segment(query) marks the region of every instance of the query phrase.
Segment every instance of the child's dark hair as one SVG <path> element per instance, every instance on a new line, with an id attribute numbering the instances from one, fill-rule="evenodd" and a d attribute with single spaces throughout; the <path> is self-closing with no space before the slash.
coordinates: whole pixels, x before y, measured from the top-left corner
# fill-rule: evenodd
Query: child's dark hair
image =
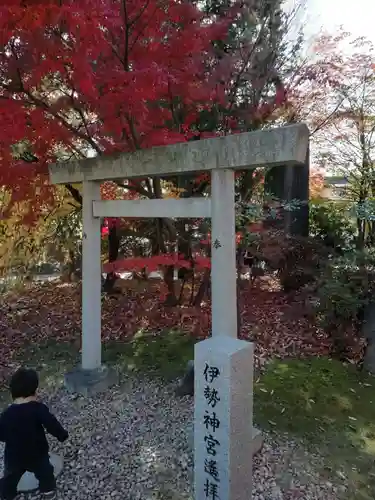
<path id="1" fill-rule="evenodd" d="M 11 379 L 10 384 L 10 391 L 13 399 L 21 398 L 25 398 L 29 397 L 34 396 L 38 388 L 39 382 L 38 374 L 35 370 L 31 369 L 23 368 L 19 368 L 14 374 Z"/>

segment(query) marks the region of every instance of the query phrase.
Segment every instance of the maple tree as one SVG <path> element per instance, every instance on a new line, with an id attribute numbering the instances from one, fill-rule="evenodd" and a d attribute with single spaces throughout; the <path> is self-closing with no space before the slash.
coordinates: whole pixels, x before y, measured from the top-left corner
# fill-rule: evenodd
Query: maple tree
<path id="1" fill-rule="evenodd" d="M 306 237 L 309 233 L 308 222 L 309 218 L 308 203 L 308 198 L 315 195 L 316 190 L 320 191 L 323 187 L 321 176 L 316 174 L 316 169 L 324 170 L 318 154 L 317 138 L 321 131 L 325 130 L 334 120 L 335 106 L 327 106 L 327 97 L 339 82 L 341 77 L 342 54 L 339 48 L 340 42 L 348 36 L 345 32 L 335 36 L 324 34 L 319 36 L 314 42 L 313 46 L 303 55 L 300 51 L 293 59 L 293 68 L 286 73 L 283 80 L 286 93 L 288 97 L 276 112 L 275 117 L 276 124 L 304 122 L 309 126 L 311 139 L 310 162 L 313 167 L 310 173 L 308 165 L 302 167 L 277 167 L 271 170 L 266 178 L 266 190 L 274 197 L 278 199 L 284 199 L 286 179 L 289 175 L 289 184 L 290 198 L 300 202 L 292 217 L 294 222 L 288 225 L 288 216 L 283 225 L 293 234 Z M 307 190 L 307 178 L 309 178 L 309 190 Z M 291 170 L 292 174 L 287 174 L 287 170 Z"/>
<path id="2" fill-rule="evenodd" d="M 293 72 L 289 72 L 285 85 L 288 96 L 288 100 L 279 111 L 282 119 L 290 123 L 303 122 L 308 124 L 313 141 L 319 132 L 329 125 L 334 117 L 335 111 L 339 102 L 333 103 L 329 98 L 332 91 L 340 82 L 344 54 L 340 45 L 351 36 L 347 33 L 340 30 L 337 34 L 321 33 L 313 39 L 305 54 L 298 59 Z"/>
<path id="3" fill-rule="evenodd" d="M 282 119 L 288 122 L 301 121 L 307 123 L 310 129 L 312 148 L 312 161 L 317 169 L 326 169 L 335 170 L 345 168 L 344 163 L 353 163 L 353 158 L 348 162 L 349 158 L 353 153 L 334 154 L 336 149 L 341 149 L 345 140 L 344 128 L 350 127 L 347 120 L 352 119 L 352 131 L 354 131 L 355 114 L 360 115 L 360 106 L 365 107 L 369 112 L 367 118 L 370 124 L 372 117 L 372 90 L 374 70 L 373 46 L 368 39 L 362 38 L 355 39 L 348 33 L 341 30 L 334 34 L 322 33 L 314 41 L 306 56 L 301 59 L 295 71 L 285 82 L 288 99 L 284 106 L 279 109 Z M 358 101 L 362 96 L 362 104 Z M 365 93 L 360 96 L 362 89 Z"/>
<path id="4" fill-rule="evenodd" d="M 310 171 L 309 180 L 309 189 L 310 199 L 313 199 L 321 197 L 324 189 L 325 183 L 324 174 L 322 170 L 316 168 L 312 168 Z"/>
<path id="5" fill-rule="evenodd" d="M 189 136 L 189 128 L 196 118 L 197 106 L 210 107 L 219 96 L 208 83 L 204 65 L 212 39 L 219 38 L 225 29 L 224 23 L 204 23 L 204 15 L 191 5 L 177 2 L 105 2 L 89 3 L 84 0 L 78 4 L 70 1 L 60 2 L 4 2 L 1 7 L 1 44 L 2 48 L 1 77 L 2 156 L 1 184 L 19 186 L 23 198 L 27 187 L 24 176 L 34 179 L 37 174 L 46 174 L 46 165 L 53 160 L 75 156 L 83 157 L 93 152 L 97 154 L 125 151 L 183 140 Z M 25 151 L 36 161 L 25 164 Z M 183 124 L 173 114 L 184 113 Z M 140 195 L 147 192 L 139 186 Z M 14 188 L 12 196 L 17 196 Z"/>
<path id="6" fill-rule="evenodd" d="M 375 232 L 372 220 L 372 200 L 375 195 L 373 180 L 374 176 L 375 146 L 374 138 L 375 126 L 375 55 L 374 48 L 370 41 L 364 38 L 355 39 L 347 33 L 341 33 L 336 37 L 325 35 L 318 41 L 318 63 L 325 66 L 329 80 L 320 83 L 320 92 L 325 94 L 325 99 L 319 103 L 318 108 L 322 115 L 327 117 L 322 125 L 316 129 L 313 139 L 316 163 L 347 180 L 346 198 L 354 202 L 357 213 L 358 239 L 358 246 L 362 248 L 366 244 L 373 245 Z M 339 42 L 350 43 L 350 51 L 340 48 Z"/>
<path id="7" fill-rule="evenodd" d="M 48 162 L 130 150 L 197 138 L 197 131 L 202 136 L 244 130 L 244 121 L 266 120 L 285 98 L 283 87 L 273 67 L 275 55 L 266 42 L 280 31 L 279 1 L 267 12 L 255 2 L 245 5 L 233 3 L 219 16 L 188 3 L 171 1 L 123 2 L 26 1 L 9 0 L 1 4 L 1 60 L 0 109 L 2 130 L 0 140 L 2 151 L 0 184 L 11 188 L 13 206 L 18 200 L 32 200 L 33 204 L 27 215 L 35 219 L 41 208 L 31 186 L 36 184 L 43 205 L 53 202 L 54 190 L 46 180 Z M 228 51 L 228 29 L 261 8 L 263 12 L 259 22 L 253 15 L 253 27 L 260 24 L 262 36 L 246 37 L 242 33 L 237 36 L 237 43 Z M 141 197 L 162 197 L 162 179 L 142 179 L 121 184 L 121 189 Z M 158 230 L 153 235 L 153 253 L 166 253 L 164 238 L 174 238 L 176 230 L 171 221 L 157 221 Z M 117 259 L 120 239 L 116 224 L 110 224 L 108 233 L 110 262 Z M 256 95 L 256 100 L 238 99 L 238 94 L 245 86 Z M 67 184 L 68 192 L 79 204 L 81 200 L 78 189 Z M 201 126 L 207 116 L 216 116 L 215 126 Z M 175 183 L 178 190 L 187 192 L 187 187 L 178 179 Z M 276 85 L 276 97 L 270 96 L 270 85 Z"/>
<path id="8" fill-rule="evenodd" d="M 312 157 L 314 164 L 347 182 L 346 192 L 341 201 L 328 202 L 319 200 L 311 206 L 311 235 L 322 242 L 332 252 L 315 287 L 316 299 L 318 306 L 315 310 L 318 317 L 324 320 L 326 329 L 334 340 L 336 352 L 345 357 L 347 348 L 360 331 L 364 332 L 364 317 L 370 317 L 373 280 L 372 271 L 373 267 L 372 257 L 375 238 L 373 191 L 374 139 L 375 124 L 374 93 L 374 49 L 370 41 L 363 38 L 355 39 L 348 33 L 340 32 L 334 35 L 323 33 L 315 43 L 314 50 L 297 77 L 301 79 L 293 92 L 289 92 L 289 102 L 285 107 L 291 120 L 305 119 L 310 125 L 311 135 Z M 365 354 L 371 353 L 370 342 Z M 353 289 L 356 282 L 359 289 Z"/>
<path id="9" fill-rule="evenodd" d="M 27 274 L 37 269 L 40 262 L 50 261 L 50 269 L 54 262 L 60 262 L 72 266 L 75 259 L 81 236 L 81 222 L 80 205 L 61 188 L 55 189 L 53 205 L 43 204 L 39 206 L 39 217 L 34 220 L 32 225 L 25 224 L 24 220 L 28 213 L 29 207 L 29 202 L 25 200 L 12 205 L 13 210 L 9 211 L 10 193 L 3 189 L 0 198 L 0 213 L 4 214 L 0 221 L 0 274 L 5 274 L 10 269 Z"/>
<path id="10" fill-rule="evenodd" d="M 371 134 L 371 123 L 373 114 L 370 110 L 373 74 L 373 49 L 370 42 L 364 38 L 355 39 L 348 33 L 341 30 L 335 34 L 323 33 L 316 38 L 305 56 L 296 61 L 295 70 L 287 75 L 284 81 L 288 99 L 279 110 L 280 120 L 292 123 L 302 121 L 309 125 L 311 140 L 311 161 L 313 168 L 310 177 L 310 197 L 314 197 L 323 188 L 321 176 L 316 174 L 316 170 L 331 171 L 347 175 L 350 169 L 352 176 L 355 170 L 348 163 L 362 162 L 358 137 L 353 137 L 359 131 L 356 124 L 362 122 L 359 99 L 367 102 L 366 106 L 370 116 L 366 117 L 367 139 Z M 280 191 L 278 187 L 283 185 L 284 170 L 276 173 L 271 191 L 280 197 Z M 357 159 L 352 157 L 356 149 Z M 296 169 L 295 174 L 301 174 L 300 170 Z"/>
<path id="11" fill-rule="evenodd" d="M 12 2 L 4 2 L 1 7 L 1 112 L 2 135 L 0 139 L 3 153 L 0 174 L 0 184 L 11 188 L 12 208 L 18 200 L 31 200 L 29 214 L 34 220 L 41 209 L 31 187 L 37 182 L 40 196 L 44 204 L 53 201 L 54 189 L 46 182 L 47 166 L 50 161 L 121 151 L 184 140 L 189 137 L 189 128 L 197 113 L 197 106 L 209 107 L 219 96 L 208 83 L 206 68 L 211 40 L 220 37 L 225 23 L 205 24 L 203 14 L 191 5 L 177 2 L 99 2 L 95 5 L 87 2 Z M 126 189 L 151 198 L 160 188 L 160 183 L 147 181 L 127 184 Z M 77 202 L 81 201 L 79 191 L 72 186 L 66 186 Z M 109 238 L 116 239 L 116 228 L 112 225 Z M 184 113 L 183 123 L 176 117 Z"/>

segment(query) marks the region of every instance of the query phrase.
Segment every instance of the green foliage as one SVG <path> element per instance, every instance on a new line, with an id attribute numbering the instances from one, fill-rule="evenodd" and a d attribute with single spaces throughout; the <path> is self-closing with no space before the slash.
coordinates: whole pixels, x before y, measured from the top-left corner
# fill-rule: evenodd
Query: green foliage
<path id="1" fill-rule="evenodd" d="M 311 237 L 288 236 L 286 239 L 287 245 L 284 255 L 284 259 L 283 264 L 279 272 L 280 280 L 283 289 L 286 293 L 297 291 L 306 285 L 315 281 L 317 276 L 321 273 L 327 262 L 328 254 L 326 247 L 325 247 Z"/>
<path id="2" fill-rule="evenodd" d="M 24 291 L 28 283 L 25 281 L 24 276 L 20 275 L 5 275 L 0 278 L 0 301 L 1 299 L 1 295 L 5 295 L 10 291 L 16 292 L 20 292 Z"/>
<path id="3" fill-rule="evenodd" d="M 356 342 L 356 337 L 361 325 L 364 311 L 371 297 L 375 287 L 375 255 L 370 238 L 367 238 L 366 247 L 362 250 L 356 250 L 361 247 L 358 229 L 358 219 L 369 221 L 373 212 L 373 207 L 370 201 L 360 204 L 354 203 L 318 201 L 310 204 L 310 225 L 312 236 L 330 249 L 331 257 L 326 266 L 320 270 L 315 288 L 317 293 L 316 312 L 318 319 L 330 335 L 333 342 L 334 354 L 341 358 L 346 357 L 348 349 Z"/>
<path id="4" fill-rule="evenodd" d="M 375 199 L 373 198 L 369 198 L 364 201 L 355 205 L 354 210 L 355 215 L 358 219 L 363 220 L 370 222 L 374 222 L 375 220 Z"/>
<path id="5" fill-rule="evenodd" d="M 251 201 L 246 201 L 238 200 L 236 203 L 236 231 L 242 231 L 243 242 L 245 246 L 252 243 L 254 239 L 253 235 L 248 233 L 248 226 L 253 223 L 274 222 L 282 219 L 283 212 L 296 212 L 301 209 L 303 203 L 299 200 L 293 199 L 288 202 L 284 200 L 280 200 L 272 197 L 268 193 L 264 193 L 263 188 L 261 193 L 258 192 L 256 197 L 252 197 Z"/>
<path id="6" fill-rule="evenodd" d="M 18 206 L 13 206 L 7 218 L 0 222 L 0 270 L 3 274 L 16 269 L 24 273 L 35 272 L 41 263 L 50 261 L 63 262 L 68 252 L 75 252 L 78 244 L 81 240 L 81 209 L 62 188 L 56 188 L 55 198 L 51 206 L 44 207 L 42 215 L 30 225 L 25 222 L 22 216 L 27 205 L 26 201 Z M 0 208 L 4 209 L 0 194 Z"/>
<path id="7" fill-rule="evenodd" d="M 323 324 L 328 330 L 333 329 L 337 329 L 341 326 L 356 325 L 364 308 L 368 304 L 375 287 L 375 256 L 374 252 L 364 251 L 366 252 L 354 252 L 348 253 L 343 256 L 332 259 L 326 267 L 318 283 L 317 292 L 318 296 L 317 313 Z"/>
<path id="8" fill-rule="evenodd" d="M 56 218 L 51 225 L 52 235 L 57 245 L 67 250 L 75 250 L 81 241 L 82 237 L 82 215 L 80 207 L 72 206 L 71 211 Z"/>
<path id="9" fill-rule="evenodd" d="M 326 246 L 336 250 L 340 250 L 345 251 L 351 249 L 355 246 L 356 236 L 356 229 L 355 220 L 351 213 L 349 205 L 337 202 L 321 202 L 318 201 L 310 203 L 310 235 L 323 242 Z"/>

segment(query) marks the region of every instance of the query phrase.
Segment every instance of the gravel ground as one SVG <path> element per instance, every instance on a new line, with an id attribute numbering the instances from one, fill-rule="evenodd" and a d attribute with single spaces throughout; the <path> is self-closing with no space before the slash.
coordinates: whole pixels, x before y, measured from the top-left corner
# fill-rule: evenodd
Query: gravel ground
<path id="1" fill-rule="evenodd" d="M 192 479 L 193 461 L 189 441 L 189 427 L 192 421 L 193 408 L 191 398 L 177 399 L 174 395 L 174 385 L 166 385 L 156 381 L 134 379 L 128 381 L 122 388 L 109 391 L 92 399 L 76 398 L 60 390 L 44 399 L 70 432 L 70 441 L 65 445 L 52 444 L 52 450 L 65 455 L 65 468 L 59 479 L 59 499 L 96 500 L 183 500 L 192 499 Z M 305 453 L 298 444 L 281 440 L 282 444 L 277 444 L 267 435 L 263 449 L 254 459 L 254 483 L 253 500 L 290 500 L 294 499 L 317 500 L 331 500 L 340 498 L 338 487 L 321 478 L 315 471 L 318 458 Z"/>

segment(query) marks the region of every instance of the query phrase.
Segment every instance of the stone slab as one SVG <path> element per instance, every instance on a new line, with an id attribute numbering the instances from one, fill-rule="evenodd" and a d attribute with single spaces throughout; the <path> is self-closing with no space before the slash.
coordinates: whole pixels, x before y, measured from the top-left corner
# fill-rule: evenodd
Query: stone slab
<path id="1" fill-rule="evenodd" d="M 195 345 L 195 361 L 194 454 L 195 497 L 198 500 L 205 498 L 213 500 L 249 500 L 252 496 L 252 435 L 253 343 L 226 336 L 215 336 Z"/>
<path id="2" fill-rule="evenodd" d="M 178 385 L 176 389 L 176 395 L 181 397 L 188 396 L 194 396 L 194 360 L 190 360 L 187 365 L 185 373 Z"/>
<path id="3" fill-rule="evenodd" d="M 103 365 L 99 370 L 84 370 L 80 367 L 79 367 L 72 371 L 65 374 L 65 386 L 68 392 L 78 394 L 85 396 L 91 396 L 97 393 L 104 392 L 112 386 L 117 385 L 119 380 L 117 372 L 113 369 Z"/>
<path id="4" fill-rule="evenodd" d="M 260 167 L 268 167 L 286 165 L 301 165 L 305 162 L 309 141 L 309 130 L 305 124 L 294 124 L 288 126 L 267 130 L 257 131 L 171 145 L 139 150 L 132 153 L 121 153 L 82 160 L 55 164 L 49 167 L 50 179 L 52 184 L 79 183 L 85 181 L 100 181 L 114 179 L 122 179 L 136 177 L 149 177 L 161 175 L 171 175 L 192 172 L 228 168 L 243 170 L 247 168 Z"/>
<path id="5" fill-rule="evenodd" d="M 22 477 L 18 485 L 17 489 L 19 493 L 25 493 L 33 491 L 37 489 L 39 485 L 37 480 L 34 474 L 27 471 Z M 54 454 L 50 454 L 50 461 L 54 469 L 54 473 L 56 478 L 62 472 L 63 466 L 63 459 L 61 456 Z"/>
<path id="6" fill-rule="evenodd" d="M 253 456 L 259 453 L 263 447 L 264 441 L 261 431 L 257 428 L 253 426 L 252 431 L 252 438 L 251 442 L 252 454 Z"/>
<path id="7" fill-rule="evenodd" d="M 111 217 L 160 218 L 211 218 L 211 200 L 206 198 L 192 197 L 185 199 L 176 199 L 170 198 L 166 199 L 136 200 L 111 200 L 93 201 L 93 213 L 94 217 Z"/>

